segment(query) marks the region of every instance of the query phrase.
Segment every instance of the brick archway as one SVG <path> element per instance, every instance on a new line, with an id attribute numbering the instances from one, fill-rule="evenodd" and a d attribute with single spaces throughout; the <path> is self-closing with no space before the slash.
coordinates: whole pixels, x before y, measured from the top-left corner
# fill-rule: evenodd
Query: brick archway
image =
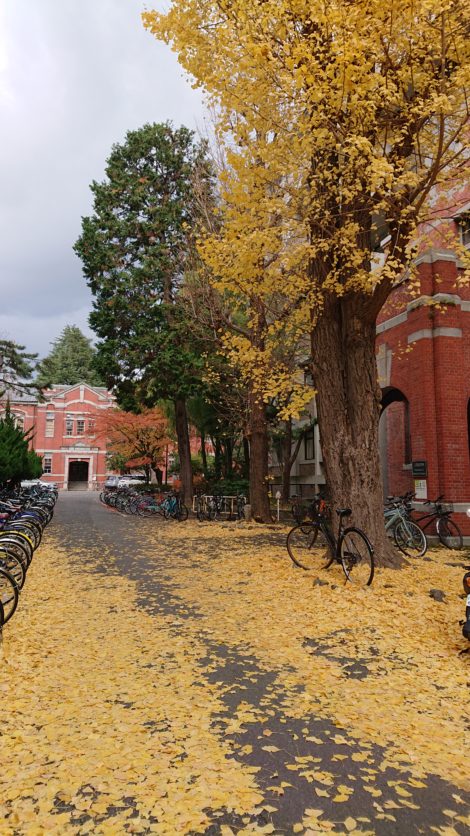
<path id="1" fill-rule="evenodd" d="M 70 460 L 68 467 L 68 490 L 88 490 L 89 468 L 90 464 L 88 460 Z"/>
<path id="2" fill-rule="evenodd" d="M 411 458 L 410 408 L 408 399 L 400 389 L 390 386 L 383 389 L 382 400 L 382 408 L 379 426 L 379 436 L 380 454 L 384 495 L 399 495 L 413 489 L 413 485 L 411 469 Z"/>

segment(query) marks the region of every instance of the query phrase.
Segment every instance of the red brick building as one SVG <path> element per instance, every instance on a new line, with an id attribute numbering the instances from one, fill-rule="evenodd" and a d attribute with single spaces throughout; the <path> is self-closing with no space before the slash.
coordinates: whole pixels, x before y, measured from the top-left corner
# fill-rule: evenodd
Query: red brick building
<path id="1" fill-rule="evenodd" d="M 111 408 L 115 405 L 113 396 L 104 388 L 91 386 L 85 383 L 66 386 L 57 385 L 44 392 L 44 402 L 40 402 L 29 396 L 22 396 L 11 400 L 11 408 L 18 424 L 26 430 L 34 427 L 33 446 L 37 453 L 43 457 L 44 474 L 41 478 L 45 481 L 56 482 L 60 488 L 92 490 L 104 482 L 106 474 L 106 439 L 95 435 L 96 416 L 103 410 Z"/>
<path id="2" fill-rule="evenodd" d="M 470 503 L 470 287 L 461 283 L 462 267 L 454 250 L 432 246 L 420 254 L 417 263 L 420 286 L 419 296 L 412 298 L 407 291 L 398 289 L 383 310 L 377 326 L 377 352 L 379 379 L 383 394 L 383 412 L 380 426 L 382 467 L 385 493 L 396 494 L 415 489 L 419 498 L 434 499 L 442 493 L 459 514 L 457 520 L 466 534 L 470 534 L 470 520 L 464 514 Z M 453 218 L 447 218 L 446 225 L 467 246 L 469 237 L 468 204 Z"/>

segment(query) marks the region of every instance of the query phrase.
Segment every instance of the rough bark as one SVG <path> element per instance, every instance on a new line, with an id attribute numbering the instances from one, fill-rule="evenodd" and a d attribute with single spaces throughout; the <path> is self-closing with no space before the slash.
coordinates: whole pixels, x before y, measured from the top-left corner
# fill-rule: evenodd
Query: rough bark
<path id="1" fill-rule="evenodd" d="M 156 481 L 160 489 L 162 487 L 163 483 L 163 472 L 159 466 L 156 463 L 152 464 L 152 469 L 155 475 Z"/>
<path id="2" fill-rule="evenodd" d="M 231 437 L 226 437 L 224 440 L 224 448 L 225 470 L 225 478 L 230 479 L 233 477 L 233 441 Z"/>
<path id="3" fill-rule="evenodd" d="M 314 384 L 317 392 L 318 417 L 328 496 L 333 512 L 333 525 L 337 527 L 336 508 L 350 507 L 354 513 L 350 519 L 367 533 L 375 551 L 376 564 L 398 566 L 402 560 L 391 544 L 384 529 L 383 498 L 378 445 L 378 427 L 380 412 L 381 393 L 377 378 L 375 351 L 375 317 L 367 307 L 367 299 L 356 296 L 326 299 L 323 312 L 312 332 L 312 349 Z"/>
<path id="4" fill-rule="evenodd" d="M 182 484 L 182 493 L 184 503 L 190 507 L 192 503 L 193 491 L 190 446 L 186 404 L 184 399 L 175 399 L 175 421 L 178 446 L 178 452 L 180 464 L 180 476 Z"/>
<path id="5" fill-rule="evenodd" d="M 268 493 L 268 424 L 266 414 L 266 408 L 260 397 L 253 393 L 250 396 L 250 409 L 249 424 L 247 433 L 250 444 L 250 500 L 253 518 L 259 522 L 272 522 Z"/>
<path id="6" fill-rule="evenodd" d="M 243 478 L 249 479 L 250 467 L 250 448 L 248 439 L 244 434 L 243 439 Z"/>
<path id="7" fill-rule="evenodd" d="M 220 438 L 217 436 L 214 443 L 214 475 L 215 481 L 219 481 L 221 479 L 222 469 L 222 454 Z"/>
<path id="8" fill-rule="evenodd" d="M 204 477 L 207 481 L 209 477 L 206 447 L 206 443 L 205 434 L 203 429 L 201 429 L 200 432 L 201 457 L 202 464 Z"/>

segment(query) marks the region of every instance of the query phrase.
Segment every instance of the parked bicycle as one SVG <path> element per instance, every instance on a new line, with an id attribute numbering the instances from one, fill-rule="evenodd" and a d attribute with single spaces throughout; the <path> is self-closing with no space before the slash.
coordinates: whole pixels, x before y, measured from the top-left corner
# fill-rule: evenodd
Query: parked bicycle
<path id="1" fill-rule="evenodd" d="M 414 520 L 425 532 L 429 527 L 433 526 L 439 540 L 445 547 L 455 550 L 460 550 L 463 545 L 463 539 L 461 531 L 459 527 L 455 521 L 451 519 L 454 508 L 452 503 L 444 502 L 444 496 L 442 495 L 435 500 L 430 500 L 423 502 L 423 506 L 430 506 L 432 510 L 417 517 L 416 514 L 421 512 L 415 506 L 414 513 Z M 409 503 L 414 498 L 414 494 L 407 494 Z"/>
<path id="2" fill-rule="evenodd" d="M 229 521 L 235 519 L 240 520 L 245 518 L 245 506 L 247 501 L 245 496 L 239 493 L 235 496 L 227 495 L 225 496 L 217 494 L 213 495 L 202 494 L 195 497 L 194 510 L 199 521 L 211 521 L 224 519 Z"/>
<path id="3" fill-rule="evenodd" d="M 188 517 L 188 509 L 183 502 L 179 493 L 169 493 L 163 503 L 163 511 L 165 519 L 169 519 L 172 518 L 178 521 L 185 521 Z"/>
<path id="4" fill-rule="evenodd" d="M 393 537 L 395 544 L 402 553 L 408 556 L 424 556 L 428 546 L 426 536 L 419 526 L 410 518 L 410 513 L 408 505 L 404 498 L 387 497 L 387 503 L 384 509 L 385 523 L 386 532 Z"/>
<path id="5" fill-rule="evenodd" d="M 359 586 L 370 586 L 374 576 L 374 550 L 366 534 L 357 526 L 345 526 L 344 522 L 352 513 L 351 509 L 338 509 L 338 533 L 335 535 L 329 522 L 326 506 L 320 506 L 318 499 L 312 506 L 313 517 L 312 521 L 303 521 L 288 532 L 286 545 L 290 557 L 296 566 L 305 570 L 318 569 L 327 569 L 335 562 L 341 565 L 347 580 Z"/>

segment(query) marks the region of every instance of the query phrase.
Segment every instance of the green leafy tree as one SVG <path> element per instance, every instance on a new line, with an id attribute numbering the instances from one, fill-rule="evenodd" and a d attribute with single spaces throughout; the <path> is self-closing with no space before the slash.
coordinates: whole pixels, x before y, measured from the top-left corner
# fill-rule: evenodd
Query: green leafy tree
<path id="1" fill-rule="evenodd" d="M 0 483 L 18 482 L 22 479 L 36 478 L 42 474 L 42 460 L 34 451 L 28 449 L 32 434 L 32 430 L 25 432 L 17 427 L 8 402 L 7 402 L 5 411 L 0 420 Z"/>
<path id="2" fill-rule="evenodd" d="M 66 325 L 59 337 L 52 344 L 52 351 L 38 365 L 37 383 L 43 388 L 55 384 L 73 384 L 81 382 L 85 382 L 91 385 L 103 385 L 101 377 L 94 367 L 96 352 L 89 339 L 85 337 L 78 327 L 74 325 Z"/>
<path id="3" fill-rule="evenodd" d="M 94 198 L 93 215 L 82 219 L 82 233 L 75 245 L 75 251 L 82 260 L 84 274 L 95 298 L 89 323 L 99 338 L 97 363 L 108 385 L 114 386 L 118 401 L 124 409 L 138 410 L 144 405 L 152 408 L 160 399 L 170 399 L 174 404 L 182 483 L 186 501 L 192 498 L 192 480 L 186 399 L 198 393 L 204 362 L 201 351 L 179 299 L 186 271 L 194 268 L 195 242 L 200 216 L 200 195 L 211 191 L 212 179 L 205 143 L 197 143 L 192 132 L 183 127 L 176 129 L 166 124 L 145 124 L 140 130 L 128 132 L 124 144 L 114 146 L 107 161 L 105 181 L 90 185 Z"/>
<path id="4" fill-rule="evenodd" d="M 25 352 L 25 347 L 10 340 L 0 339 L 0 397 L 9 391 L 24 393 L 33 392 L 37 392 L 37 381 L 31 381 L 36 366 L 37 354 Z"/>
<path id="5" fill-rule="evenodd" d="M 27 453 L 26 469 L 23 478 L 28 479 L 36 479 L 40 477 L 43 473 L 43 468 L 42 457 L 37 454 L 33 449 L 29 449 Z"/>

